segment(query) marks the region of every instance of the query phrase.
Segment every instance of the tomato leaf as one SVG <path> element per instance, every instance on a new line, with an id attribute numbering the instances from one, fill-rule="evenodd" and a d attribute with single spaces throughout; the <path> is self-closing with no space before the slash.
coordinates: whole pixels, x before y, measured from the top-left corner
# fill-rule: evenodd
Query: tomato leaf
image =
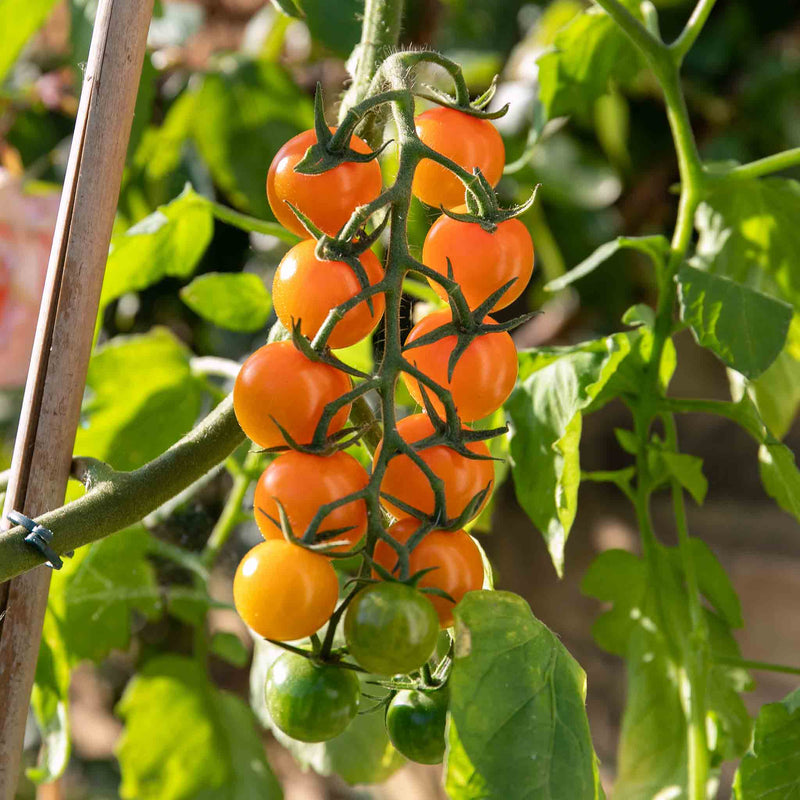
<path id="1" fill-rule="evenodd" d="M 262 725 L 272 731 L 278 741 L 289 750 L 302 767 L 311 768 L 320 775 L 336 774 L 349 784 L 371 784 L 383 782 L 406 761 L 392 746 L 387 735 L 382 713 L 359 714 L 342 734 L 327 742 L 309 744 L 293 740 L 274 726 L 266 706 L 264 691 L 267 672 L 273 661 L 283 653 L 283 649 L 257 638 L 250 677 L 251 705 Z M 364 690 L 375 697 L 384 691 L 380 687 L 371 685 Z"/>
<path id="2" fill-rule="evenodd" d="M 643 67 L 643 59 L 625 34 L 605 12 L 596 7 L 592 7 L 572 20 L 557 33 L 553 48 L 538 59 L 540 96 L 550 118 L 573 114 L 589 117 L 597 99 L 609 92 L 612 85 L 629 83 Z M 634 13 L 638 13 L 636 3 L 626 3 Z"/>
<path id="3" fill-rule="evenodd" d="M 742 760 L 734 780 L 735 800 L 764 800 L 771 797 L 791 798 L 800 795 L 800 690 L 796 690 L 779 702 L 764 705 L 759 712 L 756 722 L 752 749 Z"/>
<path id="4" fill-rule="evenodd" d="M 151 659 L 131 682 L 116 709 L 125 722 L 125 729 L 116 749 L 122 774 L 121 797 L 139 800 L 186 800 L 212 797 L 221 800 L 249 800 L 256 797 L 266 800 L 278 800 L 283 794 L 265 758 L 263 745 L 250 710 L 237 697 L 213 687 L 199 663 L 185 657 L 167 655 Z"/>
<path id="5" fill-rule="evenodd" d="M 272 306 L 270 295 L 263 282 L 257 275 L 250 273 L 207 273 L 196 278 L 180 291 L 181 299 L 196 313 L 213 324 L 226 329 L 236 331 L 257 331 L 266 325 Z"/>
<path id="6" fill-rule="evenodd" d="M 689 266 L 683 266 L 677 274 L 681 318 L 689 324 L 698 343 L 714 352 L 724 363 L 750 378 L 755 378 L 764 372 L 777 357 L 785 344 L 792 316 L 792 306 L 733 281 Z"/>
<path id="7" fill-rule="evenodd" d="M 91 393 L 83 408 L 85 419 L 76 434 L 75 454 L 100 458 L 120 470 L 132 470 L 158 456 L 192 427 L 200 411 L 202 384 L 193 375 L 190 368 L 190 352 L 166 328 L 154 328 L 148 334 L 116 337 L 96 350 L 90 363 L 87 384 Z"/>
<path id="8" fill-rule="evenodd" d="M 790 303 L 800 312 L 800 274 L 795 267 L 800 249 L 800 235 L 796 223 L 800 209 L 800 182 L 781 178 L 729 182 L 710 194 L 699 207 L 694 222 L 700 234 L 695 258 L 708 270 Z M 755 383 L 746 387 L 773 434 L 782 438 L 788 429 L 800 404 L 800 323 L 794 321 L 789 333 L 789 342 L 776 361 Z M 742 387 L 737 387 L 734 375 L 734 390 L 741 395 Z"/>
<path id="9" fill-rule="evenodd" d="M 653 569 L 631 553 L 618 550 L 605 551 L 591 565 L 584 578 L 581 591 L 611 606 L 594 623 L 593 634 L 600 647 L 627 659 L 627 700 L 623 720 L 614 797 L 626 800 L 649 800 L 670 787 L 686 788 L 686 747 L 687 723 L 682 699 L 686 672 L 680 661 L 681 653 L 690 652 L 691 627 L 686 607 L 680 557 L 676 549 L 658 548 Z M 748 675 L 741 670 L 715 664 L 708 682 L 708 727 L 715 732 L 714 749 L 717 761 L 738 756 L 748 747 L 750 732 L 749 716 L 738 693 L 751 687 Z M 724 656 L 739 656 L 738 647 L 727 622 L 741 623 L 740 609 L 733 588 L 711 552 L 698 541 L 692 539 L 692 551 L 703 594 L 724 616 L 705 610 L 712 653 Z"/>
<path id="10" fill-rule="evenodd" d="M 785 511 L 800 521 L 800 473 L 796 465 L 794 455 L 790 449 L 784 445 L 778 443 L 762 445 L 759 449 L 759 469 L 762 483 L 766 491 L 778 504 Z"/>
<path id="11" fill-rule="evenodd" d="M 590 256 L 564 275 L 549 282 L 545 287 L 546 291 L 555 292 L 560 291 L 578 280 L 590 274 L 615 254 L 623 249 L 634 249 L 648 256 L 656 262 L 662 261 L 669 249 L 669 242 L 662 236 L 628 237 L 621 236 L 598 247 Z"/>
<path id="12" fill-rule="evenodd" d="M 581 413 L 601 391 L 630 349 L 627 333 L 601 340 L 596 340 L 571 348 L 520 352 L 520 377 L 523 382 L 517 386 L 505 406 L 511 420 L 510 458 L 517 498 L 531 520 L 543 534 L 558 575 L 563 573 L 564 547 L 576 513 L 580 470 L 578 449 L 581 430 Z"/>
<path id="13" fill-rule="evenodd" d="M 140 524 L 77 550 L 73 558 L 65 560 L 64 567 L 53 575 L 47 610 L 54 619 L 71 661 L 84 659 L 101 660 L 113 649 L 127 650 L 131 636 L 131 620 L 133 613 L 151 619 L 160 615 L 162 608 L 161 597 L 153 568 L 146 557 L 151 536 Z"/>
<path id="14" fill-rule="evenodd" d="M 115 235 L 112 239 L 100 304 L 101 311 L 112 301 L 129 292 L 140 291 L 166 277 L 187 277 L 193 272 L 211 240 L 213 229 L 213 219 L 209 203 L 187 186 L 178 197 L 143 219 L 124 233 Z"/>
<path id="15" fill-rule="evenodd" d="M 480 798 L 523 797 L 533 800 L 590 800 L 602 796 L 585 707 L 586 675 L 556 636 L 534 617 L 526 601 L 508 592 L 469 592 L 455 609 L 456 633 L 453 665 L 449 684 L 451 693 L 446 780 L 447 794 L 455 800 L 476 800 Z"/>
<path id="16" fill-rule="evenodd" d="M 249 657 L 249 653 L 247 648 L 236 634 L 224 631 L 218 631 L 212 636 L 209 647 L 211 652 L 228 663 L 236 667 L 242 668 L 247 664 Z"/>
<path id="17" fill-rule="evenodd" d="M 703 473 L 703 459 L 688 454 L 665 451 L 660 451 L 659 456 L 666 468 L 667 473 L 679 482 L 681 486 L 689 492 L 698 505 L 703 504 L 708 488 L 708 482 Z"/>

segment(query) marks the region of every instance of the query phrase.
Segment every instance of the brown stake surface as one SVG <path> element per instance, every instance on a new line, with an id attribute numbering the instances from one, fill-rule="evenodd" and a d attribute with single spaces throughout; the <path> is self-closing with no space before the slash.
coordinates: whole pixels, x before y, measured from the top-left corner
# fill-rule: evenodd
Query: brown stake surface
<path id="1" fill-rule="evenodd" d="M 100 0 L 67 169 L 12 464 L 11 475 L 1 525 L 8 527 L 4 516 L 13 509 L 34 517 L 60 505 L 64 499 L 108 250 L 144 54 L 153 0 Z M 40 567 L 0 586 L 0 800 L 12 800 L 16 790 L 23 739 L 50 580 L 49 567 Z"/>

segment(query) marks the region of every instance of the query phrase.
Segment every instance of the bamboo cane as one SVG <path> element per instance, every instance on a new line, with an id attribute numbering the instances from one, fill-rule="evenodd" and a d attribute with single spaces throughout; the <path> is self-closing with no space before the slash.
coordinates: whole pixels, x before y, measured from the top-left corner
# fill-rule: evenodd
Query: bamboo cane
<path id="1" fill-rule="evenodd" d="M 100 0 L 70 153 L 22 409 L 3 516 L 14 509 L 33 517 L 60 505 L 64 500 L 109 244 L 131 126 L 153 0 Z M 0 586 L 0 800 L 12 800 L 16 790 L 23 739 L 50 580 L 49 568 L 39 567 Z"/>

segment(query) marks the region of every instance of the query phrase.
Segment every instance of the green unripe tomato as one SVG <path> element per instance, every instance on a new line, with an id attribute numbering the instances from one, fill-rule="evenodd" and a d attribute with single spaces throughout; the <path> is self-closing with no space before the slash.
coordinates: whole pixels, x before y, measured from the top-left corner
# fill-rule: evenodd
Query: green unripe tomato
<path id="1" fill-rule="evenodd" d="M 430 658 L 436 645 L 439 629 L 438 617 L 432 603 L 422 594 L 412 587 L 398 582 L 385 582 L 372 585 L 359 593 L 348 607 L 343 625 L 349 652 L 363 668 L 372 673 L 383 675 L 407 673 L 419 668 Z"/>
<path id="2" fill-rule="evenodd" d="M 343 732 L 356 715 L 360 698 L 360 684 L 355 672 L 340 667 L 316 664 L 307 658 L 288 652 L 278 658 L 268 670 L 265 688 L 266 703 L 272 720 L 279 729 L 292 738 L 304 742 L 319 742 L 331 739 Z"/>
<path id="3" fill-rule="evenodd" d="M 445 750 L 445 727 L 449 693 L 445 687 L 431 692 L 404 690 L 397 693 L 388 706 L 386 714 L 386 726 L 389 737 L 395 748 L 408 759 L 423 764 L 437 764 L 442 762 Z"/>

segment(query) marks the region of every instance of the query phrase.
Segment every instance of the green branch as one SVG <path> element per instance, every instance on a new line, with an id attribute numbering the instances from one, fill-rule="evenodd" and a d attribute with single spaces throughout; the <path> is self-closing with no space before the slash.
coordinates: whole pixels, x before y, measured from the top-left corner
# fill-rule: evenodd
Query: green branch
<path id="1" fill-rule="evenodd" d="M 234 416 L 232 400 L 230 395 L 197 427 L 156 459 L 132 472 L 107 471 L 95 469 L 98 462 L 81 461 L 83 468 L 92 470 L 93 483 L 90 491 L 77 500 L 39 517 L 36 521 L 53 531 L 52 548 L 60 555 L 134 524 L 204 475 L 242 444 L 245 438 Z M 19 526 L 0 534 L 0 583 L 39 565 L 45 561 L 37 551 L 23 541 L 28 532 Z"/>
<path id="2" fill-rule="evenodd" d="M 682 32 L 669 48 L 676 64 L 680 65 L 700 34 L 717 0 L 699 0 L 691 16 Z"/>
<path id="3" fill-rule="evenodd" d="M 757 178 L 800 166 L 800 148 L 793 148 L 749 163 L 733 167 L 721 176 L 726 180 L 733 179 L 740 180 Z"/>

